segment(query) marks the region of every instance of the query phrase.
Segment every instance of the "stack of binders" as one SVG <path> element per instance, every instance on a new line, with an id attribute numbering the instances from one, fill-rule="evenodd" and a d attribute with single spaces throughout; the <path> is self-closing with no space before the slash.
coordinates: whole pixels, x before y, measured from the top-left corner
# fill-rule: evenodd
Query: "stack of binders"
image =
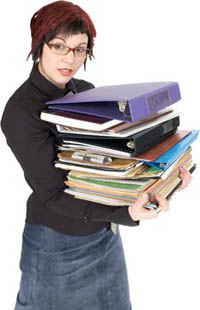
<path id="1" fill-rule="evenodd" d="M 181 183 L 179 176 L 179 167 L 184 166 L 192 173 L 196 166 L 192 160 L 192 150 L 191 145 L 197 138 L 198 130 L 177 130 L 180 123 L 180 112 L 173 108 L 175 103 L 181 99 L 178 82 L 156 82 L 154 83 L 131 84 L 99 87 L 47 102 L 47 109 L 41 112 L 41 119 L 57 125 L 58 158 L 55 162 L 55 167 L 67 170 L 65 184 L 67 185 L 65 192 L 77 198 L 114 206 L 128 206 L 135 202 L 140 194 L 144 192 L 149 193 L 149 199 L 145 208 L 157 208 L 156 203 L 152 201 L 155 194 L 159 194 L 168 199 Z"/>

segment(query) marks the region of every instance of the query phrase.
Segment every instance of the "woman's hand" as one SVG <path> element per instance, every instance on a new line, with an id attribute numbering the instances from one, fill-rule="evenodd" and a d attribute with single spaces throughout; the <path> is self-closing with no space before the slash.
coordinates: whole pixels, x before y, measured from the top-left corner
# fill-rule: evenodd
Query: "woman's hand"
<path id="1" fill-rule="evenodd" d="M 156 210 L 149 210 L 145 208 L 144 207 L 144 206 L 148 200 L 148 195 L 143 193 L 133 205 L 129 206 L 128 210 L 130 215 L 134 221 L 136 221 L 146 219 L 152 219 L 157 217 L 160 210 L 163 211 L 168 211 L 169 209 L 169 204 L 167 200 L 161 196 L 157 195 L 155 195 L 155 201 L 159 202 L 158 203 L 158 209 Z M 187 187 L 190 183 L 192 179 L 192 177 L 190 173 L 186 168 L 182 167 L 181 167 L 179 171 L 180 171 L 179 176 L 182 180 L 182 184 L 180 185 L 179 189 L 183 189 Z"/>
<path id="2" fill-rule="evenodd" d="M 183 167 L 182 166 L 179 170 L 179 177 L 181 178 L 182 182 L 182 183 L 179 187 L 179 189 L 183 189 L 187 187 L 190 183 L 192 179 L 191 173 L 185 168 Z"/>
<path id="3" fill-rule="evenodd" d="M 155 195 L 154 197 L 155 199 L 153 200 L 158 202 L 158 209 L 156 210 L 149 210 L 145 208 L 144 207 L 144 206 L 148 200 L 148 196 L 145 192 L 145 194 L 142 194 L 134 204 L 128 207 L 129 213 L 133 220 L 136 221 L 146 219 L 152 219 L 157 217 L 158 215 L 158 211 L 168 211 L 169 209 L 169 205 L 168 201 L 164 198 L 158 195 Z"/>

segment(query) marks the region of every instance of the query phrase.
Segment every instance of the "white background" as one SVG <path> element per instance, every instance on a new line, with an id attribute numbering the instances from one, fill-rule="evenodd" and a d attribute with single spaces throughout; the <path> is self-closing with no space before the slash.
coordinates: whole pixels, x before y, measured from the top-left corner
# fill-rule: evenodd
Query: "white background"
<path id="1" fill-rule="evenodd" d="M 95 41 L 95 59 L 88 64 L 86 74 L 82 69 L 76 77 L 92 81 L 96 86 L 116 84 L 158 81 L 179 81 L 182 97 L 180 104 L 182 111 L 180 128 L 185 129 L 199 129 L 200 99 L 199 71 L 200 43 L 199 45 L 200 27 L 198 1 L 160 0 L 121 1 L 111 0 L 79 0 L 73 1 L 88 12 L 95 24 L 97 31 L 97 37 Z M 200 177 L 199 168 L 194 172 L 192 184 L 185 190 L 175 194 L 171 202 L 170 212 L 166 214 L 160 214 L 156 220 L 142 221 L 138 228 L 120 227 L 127 261 L 130 285 L 131 297 L 134 310 L 148 310 L 189 309 L 200 310 L 199 288 L 200 282 L 199 220 L 200 214 L 199 192 Z M 1 189 L 0 204 L 1 208 L 0 241 L 1 248 L 0 263 L 0 282 L 1 288 L 0 309 L 7 310 L 13 309 L 19 285 L 20 273 L 18 266 L 21 248 L 21 236 L 24 224 L 26 199 L 30 192 L 30 187 L 25 183 L 22 170 L 5 142 L 4 136 L 0 132 L 1 179 Z M 30 50 L 30 37 L 29 22 L 34 12 L 50 1 L 34 0 L 20 1 L 8 1 L 1 4 L 1 55 L 1 113 L 8 99 L 18 86 L 28 77 L 31 67 L 31 59 L 26 63 L 26 58 Z M 195 162 L 200 166 L 199 154 L 200 154 L 199 140 L 193 144 L 193 154 Z"/>

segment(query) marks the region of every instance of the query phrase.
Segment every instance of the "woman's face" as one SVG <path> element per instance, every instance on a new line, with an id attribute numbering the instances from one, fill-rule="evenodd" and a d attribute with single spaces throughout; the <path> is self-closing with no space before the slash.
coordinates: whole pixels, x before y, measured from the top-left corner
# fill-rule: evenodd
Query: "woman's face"
<path id="1" fill-rule="evenodd" d="M 73 52 L 74 51 L 69 51 L 67 55 L 58 55 L 53 53 L 48 45 L 44 43 L 38 67 L 41 74 L 47 79 L 58 87 L 61 88 L 65 88 L 65 84 L 68 83 L 78 70 L 83 64 L 85 60 L 85 57 L 76 57 Z M 48 42 L 54 44 L 59 47 L 59 44 L 66 45 L 71 48 L 80 47 L 87 48 L 88 42 L 88 38 L 87 34 L 79 34 L 67 36 L 66 34 L 57 34 L 55 38 Z"/>

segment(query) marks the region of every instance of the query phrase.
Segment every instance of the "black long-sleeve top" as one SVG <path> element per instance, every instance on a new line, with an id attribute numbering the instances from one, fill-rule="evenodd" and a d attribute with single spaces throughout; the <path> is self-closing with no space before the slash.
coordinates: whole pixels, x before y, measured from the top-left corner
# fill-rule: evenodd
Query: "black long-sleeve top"
<path id="1" fill-rule="evenodd" d="M 67 84 L 65 89 L 61 89 L 57 87 L 40 74 L 37 68 L 30 76 L 16 91 L 9 100 L 5 108 L 1 122 L 1 126 L 7 140 L 7 142 L 21 166 L 26 180 L 33 191 L 27 201 L 26 223 L 31 223 L 45 225 L 61 233 L 72 235 L 87 235 L 95 232 L 102 228 L 110 225 L 110 222 L 130 226 L 135 226 L 139 224 L 131 219 L 127 207 L 114 207 L 76 199 L 62 191 L 65 187 L 66 171 L 54 167 L 54 161 L 57 157 L 56 138 L 56 126 L 40 120 L 40 114 L 42 110 L 46 108 L 45 102 L 64 96 L 70 91 L 75 92 L 79 92 L 95 87 L 91 84 L 83 80 L 73 79 Z"/>

